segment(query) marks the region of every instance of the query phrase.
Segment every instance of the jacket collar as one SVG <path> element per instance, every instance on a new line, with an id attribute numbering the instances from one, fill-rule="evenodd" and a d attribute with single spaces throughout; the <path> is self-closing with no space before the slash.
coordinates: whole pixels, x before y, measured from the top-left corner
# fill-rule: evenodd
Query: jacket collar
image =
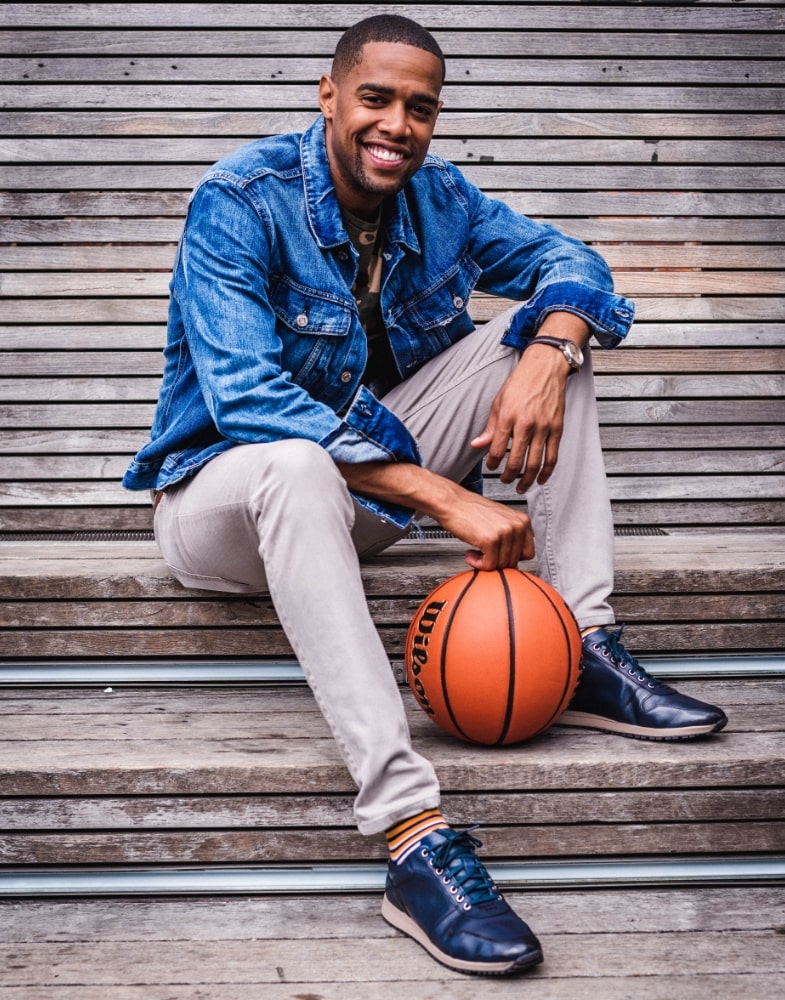
<path id="1" fill-rule="evenodd" d="M 325 142 L 325 119 L 320 115 L 313 124 L 301 137 L 300 147 L 306 205 L 310 227 L 317 243 L 323 249 L 331 249 L 350 242 L 342 221 L 340 208 L 330 174 Z M 420 247 L 411 220 L 405 193 L 401 190 L 387 207 L 386 227 L 391 241 L 403 245 L 419 255 Z"/>

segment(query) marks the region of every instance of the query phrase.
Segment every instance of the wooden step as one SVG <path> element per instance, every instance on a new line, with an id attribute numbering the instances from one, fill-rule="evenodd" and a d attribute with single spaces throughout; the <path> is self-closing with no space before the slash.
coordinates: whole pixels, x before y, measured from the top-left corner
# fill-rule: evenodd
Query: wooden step
<path id="1" fill-rule="evenodd" d="M 724 997 L 769 1000 L 779 996 L 783 966 L 778 926 L 781 895 L 776 889 L 755 888 L 734 890 L 702 889 L 517 894 L 510 897 L 513 907 L 535 927 L 543 942 L 547 962 L 516 985 L 506 981 L 477 981 L 446 971 L 380 919 L 378 899 L 368 897 L 199 900 L 29 902 L 8 904 L 2 909 L 2 996 L 38 1000 L 73 988 L 83 1000 L 134 1000 L 163 989 L 172 1000 L 200 995 L 232 1000 L 250 995 L 279 1000 L 308 996 L 331 1000 L 362 1000 L 382 996 L 395 1000 L 433 1000 L 446 985 L 457 1000 L 506 997 L 529 981 L 543 1000 L 574 1000 L 575 996 L 694 1000 L 720 992 Z"/>
<path id="2" fill-rule="evenodd" d="M 5 866 L 235 864 L 371 861 L 385 857 L 382 837 L 361 838 L 352 819 L 353 786 L 309 689 L 302 684 L 281 686 L 17 689 L 0 690 L 0 829 L 0 857 Z M 678 743 L 650 743 L 556 726 L 536 740 L 514 747 L 488 749 L 459 742 L 439 731 L 402 687 L 415 744 L 435 765 L 443 786 L 445 812 L 456 825 L 480 824 L 485 856 L 500 859 L 782 854 L 785 844 L 785 679 L 680 681 L 682 691 L 724 706 L 731 719 L 726 731 L 710 739 Z"/>
<path id="3" fill-rule="evenodd" d="M 152 541 L 95 542 L 0 541 L 0 638 L 5 659 L 140 657 L 277 657 L 293 655 L 266 594 L 247 597 L 184 589 L 171 575 Z M 785 647 L 785 533 L 781 528 L 673 530 L 661 535 L 621 535 L 616 538 L 617 565 L 614 601 L 618 619 L 626 623 L 625 642 L 638 654 L 782 651 Z M 404 541 L 364 564 L 363 577 L 372 613 L 390 657 L 401 658 L 408 623 L 421 601 L 440 581 L 467 568 L 459 541 Z"/>
<path id="4" fill-rule="evenodd" d="M 782 888 L 749 886 L 733 888 L 693 887 L 658 889 L 508 893 L 510 904 L 534 929 L 542 941 L 546 962 L 519 980 L 479 980 L 446 970 L 380 918 L 378 895 L 317 897 L 5 901 L 0 911 L 0 991 L 3 1000 L 148 1000 L 152 997 L 287 1000 L 433 1000 L 448 995 L 455 1000 L 500 1000 L 530 992 L 541 1000 L 576 1000 L 579 996 L 613 1000 L 701 1000 L 716 995 L 728 1000 L 780 1000 L 785 969 L 785 951 L 782 947 Z"/>

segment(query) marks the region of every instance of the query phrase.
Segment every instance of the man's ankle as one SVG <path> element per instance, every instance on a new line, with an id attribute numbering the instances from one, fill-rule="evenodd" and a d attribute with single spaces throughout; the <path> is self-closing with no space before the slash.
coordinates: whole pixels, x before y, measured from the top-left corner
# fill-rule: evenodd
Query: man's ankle
<path id="1" fill-rule="evenodd" d="M 398 864 L 406 857 L 411 849 L 424 836 L 438 829 L 447 828 L 449 825 L 438 808 L 434 808 L 417 814 L 404 820 L 385 831 L 391 861 Z"/>

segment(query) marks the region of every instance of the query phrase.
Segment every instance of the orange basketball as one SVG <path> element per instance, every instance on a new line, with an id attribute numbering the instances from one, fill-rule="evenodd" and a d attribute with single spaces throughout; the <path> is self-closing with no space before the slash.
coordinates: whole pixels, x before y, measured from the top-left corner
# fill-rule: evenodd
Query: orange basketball
<path id="1" fill-rule="evenodd" d="M 515 569 L 488 571 L 469 570 L 455 575 L 436 587 L 421 604 L 409 627 L 405 647 L 407 680 L 421 708 L 445 731 L 461 739 L 484 745 L 508 745 L 530 739 L 554 724 L 571 699 L 579 678 L 581 654 L 580 632 L 570 609 L 556 590 L 533 574 Z"/>

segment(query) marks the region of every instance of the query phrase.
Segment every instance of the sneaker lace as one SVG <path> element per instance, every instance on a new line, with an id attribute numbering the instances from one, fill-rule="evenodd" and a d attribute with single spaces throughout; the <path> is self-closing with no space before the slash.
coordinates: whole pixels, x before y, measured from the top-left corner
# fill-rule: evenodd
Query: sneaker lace
<path id="1" fill-rule="evenodd" d="M 457 902 L 463 902 L 466 909 L 479 904 L 496 900 L 500 898 L 499 890 L 475 852 L 476 847 L 481 846 L 481 841 L 472 835 L 472 831 L 479 828 L 475 826 L 461 832 L 451 831 L 444 841 L 431 851 L 431 860 L 437 875 L 442 875 L 446 884 L 451 881 L 456 886 L 458 894 Z"/>
<path id="2" fill-rule="evenodd" d="M 636 676 L 640 682 L 647 683 L 649 687 L 654 688 L 660 686 L 661 682 L 649 674 L 630 653 L 626 650 L 621 641 L 624 626 L 623 625 L 615 632 L 609 633 L 607 642 L 596 644 L 600 646 L 605 646 L 611 658 L 618 667 L 626 670 L 632 676 Z"/>

